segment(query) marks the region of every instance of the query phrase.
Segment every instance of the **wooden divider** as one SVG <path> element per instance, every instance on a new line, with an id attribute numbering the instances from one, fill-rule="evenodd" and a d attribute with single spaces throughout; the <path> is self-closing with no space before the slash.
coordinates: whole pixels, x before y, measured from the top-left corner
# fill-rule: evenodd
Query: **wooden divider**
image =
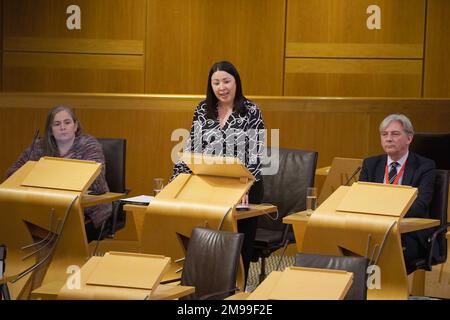
<path id="1" fill-rule="evenodd" d="M 68 94 L 25 94 L 5 93 L 0 95 L 0 149 L 2 153 L 0 160 L 0 176 L 17 159 L 19 155 L 31 142 L 35 129 L 40 128 L 42 135 L 46 114 L 49 108 L 58 104 L 65 104 L 75 109 L 86 132 L 98 137 L 121 137 L 127 139 L 127 187 L 132 188 L 132 194 L 152 193 L 152 179 L 156 177 L 170 178 L 172 171 L 171 151 L 181 140 L 179 136 L 175 141 L 171 141 L 171 134 L 178 128 L 190 129 L 193 112 L 202 96 L 136 95 Z M 287 97 L 260 97 L 251 97 L 261 107 L 267 129 L 279 129 L 279 141 L 281 147 L 319 151 L 318 167 L 329 165 L 335 156 L 361 158 L 382 152 L 378 134 L 378 124 L 389 113 L 402 112 L 410 117 L 417 131 L 450 132 L 450 100 L 416 99 L 303 98 Z M 269 145 L 275 143 L 269 139 Z"/>

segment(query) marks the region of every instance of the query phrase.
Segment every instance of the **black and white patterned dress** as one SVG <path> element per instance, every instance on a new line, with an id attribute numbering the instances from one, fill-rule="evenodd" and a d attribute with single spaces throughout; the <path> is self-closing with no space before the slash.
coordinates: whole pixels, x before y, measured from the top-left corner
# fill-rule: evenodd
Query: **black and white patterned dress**
<path id="1" fill-rule="evenodd" d="M 195 111 L 189 138 L 186 144 L 185 152 L 200 153 L 219 156 L 229 156 L 238 157 L 247 168 L 254 176 L 256 181 L 261 180 L 261 159 L 264 147 L 265 133 L 264 122 L 259 108 L 249 100 L 245 100 L 244 104 L 246 111 L 243 116 L 233 111 L 222 128 L 220 128 L 220 124 L 218 119 L 206 119 L 206 101 L 202 101 L 197 107 Z M 172 180 L 180 173 L 192 173 L 184 162 L 180 161 L 175 164 Z"/>

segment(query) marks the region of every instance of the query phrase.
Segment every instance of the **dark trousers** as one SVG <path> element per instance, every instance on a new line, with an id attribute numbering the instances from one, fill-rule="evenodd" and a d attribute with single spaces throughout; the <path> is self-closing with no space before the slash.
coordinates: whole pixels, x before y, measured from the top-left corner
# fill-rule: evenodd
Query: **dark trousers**
<path id="1" fill-rule="evenodd" d="M 104 236 L 100 237 L 100 234 L 103 233 L 101 227 L 97 228 L 95 228 L 93 223 L 94 222 L 90 221 L 89 222 L 85 224 L 85 228 L 87 237 L 88 243 L 93 242 L 91 241 L 102 240 Z"/>
<path id="2" fill-rule="evenodd" d="M 243 260 L 245 276 L 245 282 L 246 284 L 248 273 L 249 267 L 253 252 L 253 244 L 255 239 L 258 217 L 251 217 L 253 218 L 242 219 L 237 221 L 238 232 L 244 234 L 244 239 L 241 254 Z M 262 179 L 253 184 L 249 192 L 249 204 L 258 204 L 262 203 L 264 192 L 263 182 Z"/>

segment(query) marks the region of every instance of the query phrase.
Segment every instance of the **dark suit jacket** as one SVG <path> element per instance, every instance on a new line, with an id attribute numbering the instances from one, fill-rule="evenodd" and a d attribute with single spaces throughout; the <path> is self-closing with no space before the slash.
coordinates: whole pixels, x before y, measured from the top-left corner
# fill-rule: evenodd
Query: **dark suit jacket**
<path id="1" fill-rule="evenodd" d="M 404 217 L 412 217 L 429 218 L 429 206 L 432 199 L 435 179 L 435 162 L 427 158 L 418 155 L 410 151 L 407 160 L 402 181 L 402 185 L 409 185 L 418 188 L 418 196 Z M 402 244 L 405 248 L 404 254 L 405 262 L 408 273 L 415 270 L 415 261 L 426 256 L 428 245 L 428 239 L 431 235 L 434 229 L 425 229 L 407 233 L 401 235 L 402 240 Z M 387 154 L 371 157 L 364 160 L 359 180 L 363 181 L 383 183 L 387 158 Z"/>
<path id="2" fill-rule="evenodd" d="M 403 174 L 402 185 L 407 185 L 419 188 L 418 189 L 418 196 L 404 217 L 412 217 L 429 218 L 429 206 L 432 199 L 435 179 L 435 162 L 432 160 L 421 156 L 410 151 L 407 160 L 404 172 Z M 374 182 L 383 183 L 385 173 L 385 169 L 387 161 L 387 154 L 366 158 L 363 162 L 363 164 L 359 180 L 360 181 Z"/>

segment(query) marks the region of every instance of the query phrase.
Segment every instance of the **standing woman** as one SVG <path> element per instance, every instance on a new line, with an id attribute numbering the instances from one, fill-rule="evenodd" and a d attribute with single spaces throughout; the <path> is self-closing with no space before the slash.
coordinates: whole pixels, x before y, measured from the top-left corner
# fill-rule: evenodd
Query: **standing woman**
<path id="1" fill-rule="evenodd" d="M 264 122 L 258 106 L 249 100 L 243 95 L 240 77 L 236 68 L 229 61 L 222 61 L 214 64 L 210 70 L 207 82 L 206 100 L 200 102 L 195 111 L 189 139 L 185 151 L 189 152 L 220 156 L 229 156 L 238 157 L 256 179 L 248 193 L 242 200 L 242 204 L 255 203 L 261 203 L 263 195 L 263 183 L 261 171 L 261 160 L 264 144 Z M 246 281 L 252 253 L 253 243 L 256 231 L 257 217 L 238 220 L 238 232 L 244 233 L 245 237 L 241 254 L 243 259 Z M 180 173 L 191 173 L 186 164 L 181 161 L 175 164 L 173 179 Z"/>
<path id="2" fill-rule="evenodd" d="M 47 116 L 45 127 L 44 139 L 37 138 L 30 147 L 26 149 L 15 163 L 7 170 L 6 175 L 8 177 L 30 160 L 37 161 L 42 157 L 46 156 L 95 161 L 103 164 L 101 172 L 89 188 L 92 191 L 96 194 L 100 194 L 110 192 L 105 179 L 105 161 L 102 148 L 98 141 L 92 136 L 82 133 L 82 127 L 74 112 L 71 108 L 60 105 L 50 110 Z M 111 204 L 102 204 L 88 207 L 84 210 L 85 218 L 85 224 L 87 236 L 89 242 L 98 238 L 102 228 L 103 223 L 110 217 L 112 209 Z"/>

